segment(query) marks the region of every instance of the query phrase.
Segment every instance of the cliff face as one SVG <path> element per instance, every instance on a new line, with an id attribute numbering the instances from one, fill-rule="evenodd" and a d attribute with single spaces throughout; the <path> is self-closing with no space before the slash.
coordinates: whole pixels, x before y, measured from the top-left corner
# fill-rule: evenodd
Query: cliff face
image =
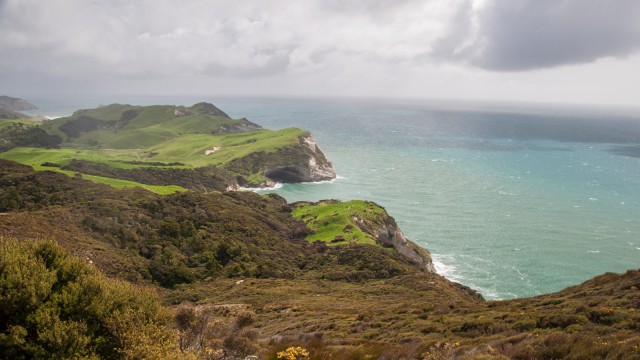
<path id="1" fill-rule="evenodd" d="M 4 109 L 14 111 L 19 111 L 32 110 L 37 109 L 37 107 L 23 99 L 15 98 L 7 96 L 0 96 L 0 109 Z"/>
<path id="2" fill-rule="evenodd" d="M 421 269 L 428 272 L 435 273 L 436 271 L 430 254 L 427 250 L 408 240 L 397 226 L 393 220 L 392 223 L 379 228 L 376 235 L 376 242 L 385 246 L 393 246 L 398 252 L 402 256 L 412 261 Z"/>
<path id="3" fill-rule="evenodd" d="M 282 151 L 279 157 L 283 160 L 287 160 L 296 159 L 292 162 L 281 161 L 282 164 L 272 164 L 265 170 L 264 175 L 268 178 L 276 182 L 286 183 L 311 182 L 330 180 L 335 179 L 336 174 L 331 163 L 317 145 L 314 138 L 309 134 L 300 138 L 299 144 L 295 145 L 289 150 Z M 299 152 L 295 157 L 289 156 L 291 150 Z"/>
<path id="4" fill-rule="evenodd" d="M 406 238 L 396 223 L 394 219 L 385 212 L 375 220 L 366 218 L 362 218 L 355 216 L 353 218 L 354 223 L 364 232 L 370 234 L 374 237 L 375 242 L 384 247 L 389 247 L 393 248 L 404 258 L 412 262 L 422 270 L 432 273 L 436 272 L 430 253 L 425 249 L 419 246 Z"/>

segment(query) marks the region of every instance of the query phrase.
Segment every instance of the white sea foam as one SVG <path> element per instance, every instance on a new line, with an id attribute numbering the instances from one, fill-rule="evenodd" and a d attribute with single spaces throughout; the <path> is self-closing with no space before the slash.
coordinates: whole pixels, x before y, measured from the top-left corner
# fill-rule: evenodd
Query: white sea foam
<path id="1" fill-rule="evenodd" d="M 255 192 L 264 191 L 268 191 L 280 189 L 285 184 L 279 183 L 275 183 L 275 185 L 271 187 L 254 188 L 248 187 L 240 187 L 239 190 L 242 191 L 251 191 Z"/>
<path id="2" fill-rule="evenodd" d="M 303 184 L 311 185 L 315 185 L 328 184 L 334 183 L 340 179 L 337 176 L 336 178 L 329 180 L 325 180 L 313 182 L 303 182 Z"/>
<path id="3" fill-rule="evenodd" d="M 437 273 L 451 280 L 456 270 L 455 266 L 446 264 L 441 260 L 444 258 L 450 258 L 450 256 L 436 254 L 432 254 L 432 261 L 434 266 Z"/>
<path id="4" fill-rule="evenodd" d="M 475 289 L 476 288 L 473 284 L 469 284 L 458 272 L 456 266 L 452 265 L 453 261 L 453 255 L 432 254 L 432 261 L 435 269 L 437 273 L 452 281 L 466 284 L 471 287 Z"/>
<path id="5" fill-rule="evenodd" d="M 601 252 L 598 250 L 588 250 L 587 253 L 589 253 L 596 254 Z"/>

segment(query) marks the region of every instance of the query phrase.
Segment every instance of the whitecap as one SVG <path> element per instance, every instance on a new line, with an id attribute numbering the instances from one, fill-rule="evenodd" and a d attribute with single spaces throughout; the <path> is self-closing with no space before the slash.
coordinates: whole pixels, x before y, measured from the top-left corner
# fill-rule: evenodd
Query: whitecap
<path id="1" fill-rule="evenodd" d="M 590 197 L 589 200 L 592 201 L 596 201 L 599 199 L 592 197 Z"/>
<path id="2" fill-rule="evenodd" d="M 326 180 L 311 182 L 302 182 L 302 184 L 310 185 L 314 185 L 329 184 L 334 183 L 339 180 L 346 179 L 341 177 L 336 176 L 336 178 L 330 180 Z"/>
<path id="3" fill-rule="evenodd" d="M 268 187 L 253 188 L 251 187 L 239 187 L 238 190 L 241 191 L 251 191 L 255 192 L 264 191 L 269 191 L 276 190 L 282 188 L 284 184 L 280 183 L 275 183 L 275 185 Z"/>
<path id="4" fill-rule="evenodd" d="M 456 271 L 456 267 L 452 265 L 446 265 L 441 259 L 449 257 L 442 255 L 432 254 L 432 261 L 435 269 L 437 273 L 453 281 L 455 277 L 453 275 Z"/>
<path id="5" fill-rule="evenodd" d="M 601 252 L 598 250 L 588 250 L 587 253 L 589 253 L 596 254 Z"/>

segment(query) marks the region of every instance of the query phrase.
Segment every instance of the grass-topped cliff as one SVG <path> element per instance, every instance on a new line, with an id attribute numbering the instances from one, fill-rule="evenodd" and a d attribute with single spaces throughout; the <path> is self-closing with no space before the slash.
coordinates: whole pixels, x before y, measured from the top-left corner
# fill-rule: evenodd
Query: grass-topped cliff
<path id="1" fill-rule="evenodd" d="M 279 196 L 240 192 L 209 194 L 191 191 L 162 196 L 139 188 L 119 189 L 51 171 L 35 171 L 24 165 L 2 160 L 0 164 L 0 233 L 3 250 L 0 260 L 0 342 L 4 350 L 0 358 L 91 356 L 119 358 L 168 358 L 237 359 L 252 355 L 271 360 L 290 347 L 303 347 L 313 359 L 637 359 L 640 354 L 640 271 L 631 271 L 621 275 L 607 274 L 560 292 L 528 299 L 485 301 L 474 291 L 435 274 L 401 253 L 401 248 L 387 241 L 396 237 L 393 219 L 378 205 L 362 201 L 288 204 Z M 154 290 L 132 290 L 129 284 L 106 281 L 96 272 Z M 66 249 L 63 253 L 52 244 L 33 241 L 44 238 L 53 240 Z M 16 302 L 13 294 L 29 298 L 30 302 Z M 157 293 L 164 305 L 160 306 L 152 293 Z M 66 252 L 77 259 L 69 261 Z"/>
<path id="2" fill-rule="evenodd" d="M 303 130 L 292 128 L 275 131 L 264 129 L 246 119 L 233 119 L 212 104 L 200 103 L 190 107 L 169 105 L 141 106 L 114 104 L 93 109 L 78 110 L 71 116 L 38 123 L 24 123 L 16 124 L 15 120 L 0 120 L 0 140 L 4 141 L 4 151 L 0 157 L 32 166 L 39 170 L 47 169 L 74 174 L 79 173 L 93 176 L 92 180 L 122 187 L 127 184 L 103 179 L 108 178 L 155 186 L 179 186 L 202 191 L 222 191 L 240 186 L 265 186 L 275 181 L 291 182 L 327 180 L 336 177 L 331 164 L 315 144 L 310 134 Z M 215 174 L 216 182 L 189 181 L 180 183 L 175 181 L 178 177 L 203 178 L 202 171 Z M 158 188 L 162 192 L 173 190 Z M 27 136 L 30 141 L 21 140 Z"/>

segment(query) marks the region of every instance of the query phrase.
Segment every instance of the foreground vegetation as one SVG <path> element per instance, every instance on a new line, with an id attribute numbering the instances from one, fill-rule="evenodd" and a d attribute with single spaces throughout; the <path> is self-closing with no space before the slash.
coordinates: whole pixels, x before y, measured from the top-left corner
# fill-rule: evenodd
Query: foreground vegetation
<path id="1" fill-rule="evenodd" d="M 288 204 L 279 196 L 234 192 L 207 194 L 190 191 L 162 196 L 136 187 L 122 190 L 50 171 L 38 171 L 4 159 L 0 163 L 0 313 L 1 358 L 57 357 L 241 359 L 252 354 L 268 360 L 294 353 L 314 359 L 640 359 L 640 270 L 619 275 L 607 274 L 560 292 L 527 299 L 489 302 L 470 289 L 425 270 L 393 248 L 376 243 L 377 226 L 388 227 L 393 222 L 380 206 L 365 202 L 332 202 Z M 350 239 L 329 244 L 309 238 L 324 233 L 328 239 L 357 230 L 375 244 Z M 367 219 L 367 227 L 352 218 Z"/>
<path id="2" fill-rule="evenodd" d="M 0 318 L 1 328 L 0 339 L 1 357 L 9 359 L 34 358 L 150 358 L 175 358 L 180 354 L 172 332 L 168 325 L 171 313 L 161 305 L 157 293 L 151 289 L 132 285 L 124 281 L 107 278 L 96 269 L 77 258 L 69 257 L 65 251 L 52 241 L 39 241 L 19 242 L 12 238 L 0 237 Z"/>

